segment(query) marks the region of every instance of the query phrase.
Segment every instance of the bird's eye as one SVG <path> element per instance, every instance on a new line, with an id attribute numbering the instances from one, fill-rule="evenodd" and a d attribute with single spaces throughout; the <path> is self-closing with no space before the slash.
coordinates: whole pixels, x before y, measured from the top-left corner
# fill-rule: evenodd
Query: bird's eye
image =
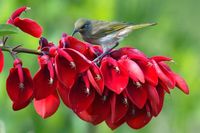
<path id="1" fill-rule="evenodd" d="M 81 29 L 86 29 L 90 26 L 87 24 L 86 24 L 82 26 Z"/>

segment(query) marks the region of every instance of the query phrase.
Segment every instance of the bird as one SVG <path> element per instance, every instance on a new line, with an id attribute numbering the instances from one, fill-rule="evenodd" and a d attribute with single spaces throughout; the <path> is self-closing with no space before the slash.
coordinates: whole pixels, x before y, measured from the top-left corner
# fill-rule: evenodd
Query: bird
<path id="1" fill-rule="evenodd" d="M 97 45 L 101 45 L 103 50 L 103 53 L 94 60 L 96 61 L 100 59 L 106 55 L 113 49 L 118 46 L 119 42 L 125 38 L 128 34 L 135 30 L 143 28 L 150 26 L 156 25 L 158 23 L 148 23 L 136 24 L 121 22 L 111 22 L 100 20 L 92 20 L 83 18 L 79 18 L 74 24 L 74 29 L 72 35 L 73 37 L 76 33 L 80 33 L 82 37 L 83 40 L 92 44 Z"/>

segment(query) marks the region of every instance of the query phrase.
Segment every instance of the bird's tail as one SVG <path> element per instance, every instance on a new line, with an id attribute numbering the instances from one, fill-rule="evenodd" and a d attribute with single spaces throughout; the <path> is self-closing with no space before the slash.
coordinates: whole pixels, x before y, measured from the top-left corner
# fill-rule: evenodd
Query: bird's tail
<path id="1" fill-rule="evenodd" d="M 135 30 L 147 27 L 156 25 L 158 23 L 143 23 L 145 24 L 141 24 L 131 25 L 131 29 L 134 30 Z"/>

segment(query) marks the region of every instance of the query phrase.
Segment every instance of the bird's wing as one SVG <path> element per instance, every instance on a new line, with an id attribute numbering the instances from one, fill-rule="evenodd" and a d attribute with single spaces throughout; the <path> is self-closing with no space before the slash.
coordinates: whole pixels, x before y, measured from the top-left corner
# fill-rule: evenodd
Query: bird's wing
<path id="1" fill-rule="evenodd" d="M 103 37 L 116 32 L 125 28 L 131 25 L 129 24 L 117 22 L 113 22 L 97 21 L 93 21 L 92 24 L 92 37 L 97 38 Z"/>

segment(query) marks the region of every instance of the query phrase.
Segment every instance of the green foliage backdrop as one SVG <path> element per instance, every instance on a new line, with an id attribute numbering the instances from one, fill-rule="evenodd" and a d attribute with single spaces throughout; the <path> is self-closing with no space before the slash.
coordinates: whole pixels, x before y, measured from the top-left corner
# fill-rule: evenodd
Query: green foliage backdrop
<path id="1" fill-rule="evenodd" d="M 0 0 L 0 23 L 5 23 L 12 11 L 17 8 L 24 5 L 32 7 L 32 11 L 26 13 L 25 15 L 38 21 L 44 27 L 44 36 L 56 43 L 61 36 L 62 32 L 66 32 L 71 35 L 73 24 L 75 20 L 81 17 L 86 18 L 113 21 L 121 21 L 138 23 L 147 22 L 158 22 L 157 26 L 141 30 L 131 34 L 121 44 L 135 47 L 145 52 L 148 56 L 159 55 L 165 55 L 173 58 L 176 62 L 171 64 L 173 70 L 177 72 L 185 78 L 189 85 L 190 89 L 190 96 L 185 95 L 177 89 L 173 90 L 171 94 L 166 96 L 163 110 L 159 116 L 151 121 L 145 128 L 138 130 L 134 130 L 125 125 L 122 126 L 114 131 L 110 130 L 105 123 L 99 125 L 95 127 L 81 120 L 70 110 L 62 104 L 53 116 L 44 120 L 37 115 L 32 104 L 28 107 L 20 111 L 14 112 L 11 107 L 11 103 L 7 95 L 5 87 L 5 83 L 10 67 L 12 67 L 12 58 L 7 54 L 5 54 L 6 61 L 4 71 L 0 76 L 0 133 L 75 133 L 103 133 L 109 133 L 113 132 L 118 133 L 130 133 L 134 132 L 139 133 L 170 133 L 197 133 L 200 129 L 200 86 L 200 51 L 200 32 L 199 23 L 200 25 L 199 9 L 200 1 L 194 0 L 168 0 L 166 1 L 156 0 L 74 0 Z M 18 35 L 12 36 L 9 42 L 11 44 L 21 44 L 25 47 L 36 49 L 38 45 L 38 40 L 23 33 Z M 20 56 L 24 62 L 24 66 L 31 68 L 32 75 L 38 70 L 37 59 L 31 55 L 20 54 Z"/>

